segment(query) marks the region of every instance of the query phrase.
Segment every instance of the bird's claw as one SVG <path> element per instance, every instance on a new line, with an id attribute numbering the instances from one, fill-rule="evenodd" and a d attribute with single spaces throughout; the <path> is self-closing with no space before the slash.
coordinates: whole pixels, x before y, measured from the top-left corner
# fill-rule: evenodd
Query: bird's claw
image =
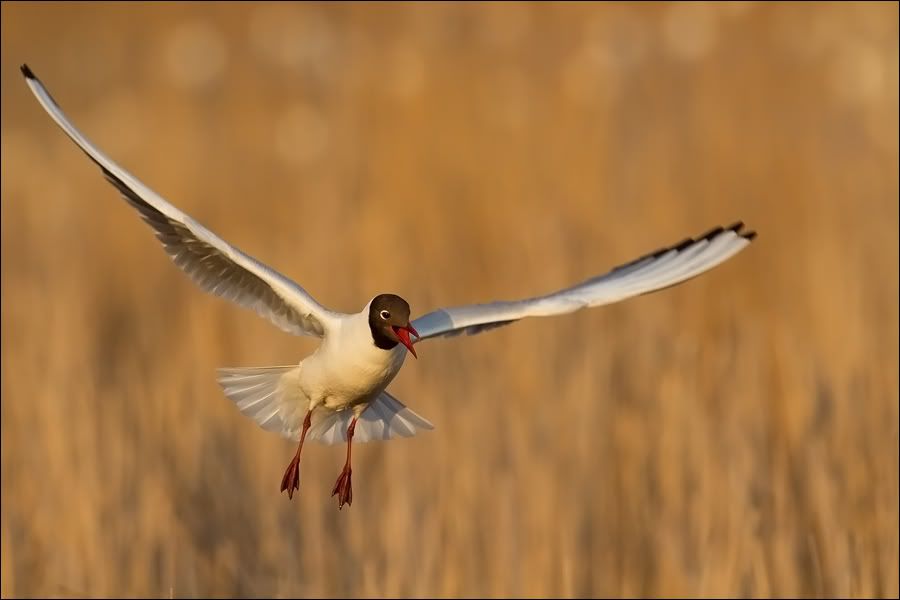
<path id="1" fill-rule="evenodd" d="M 338 495 L 339 511 L 345 504 L 352 505 L 352 489 L 351 478 L 352 470 L 349 466 L 345 466 L 338 478 L 332 492 L 332 496 Z"/>
<path id="2" fill-rule="evenodd" d="M 288 466 L 282 480 L 280 491 L 287 491 L 289 499 L 291 499 L 295 490 L 299 490 L 299 457 L 296 455 Z"/>

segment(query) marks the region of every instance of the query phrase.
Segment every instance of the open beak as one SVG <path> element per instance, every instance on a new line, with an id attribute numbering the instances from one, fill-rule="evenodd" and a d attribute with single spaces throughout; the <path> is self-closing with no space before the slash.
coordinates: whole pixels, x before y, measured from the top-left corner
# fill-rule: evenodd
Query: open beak
<path id="1" fill-rule="evenodd" d="M 410 333 L 414 335 L 418 338 L 419 334 L 411 324 L 408 324 L 404 327 L 391 326 L 394 332 L 402 343 L 416 359 L 417 355 L 410 337 Z"/>

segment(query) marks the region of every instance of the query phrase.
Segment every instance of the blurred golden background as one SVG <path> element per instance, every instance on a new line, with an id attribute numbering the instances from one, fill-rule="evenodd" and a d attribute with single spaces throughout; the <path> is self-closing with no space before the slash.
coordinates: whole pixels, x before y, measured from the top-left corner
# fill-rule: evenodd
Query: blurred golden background
<path id="1" fill-rule="evenodd" d="M 526 4 L 2 3 L 2 596 L 254 596 L 896 596 L 898 592 L 898 9 L 897 3 Z M 116 161 L 225 239 L 296 280 L 327 306 L 355 313 L 377 292 L 399 292 L 419 315 L 440 306 L 519 297 L 556 290 L 691 234 L 742 219 L 761 236 L 731 261 L 684 285 L 620 304 L 553 319 L 528 320 L 480 336 L 424 342 L 390 389 L 437 428 L 411 439 L 359 445 L 354 453 L 355 503 L 340 513 L 330 494 L 345 448 L 311 445 L 303 457 L 300 495 L 290 502 L 277 489 L 295 447 L 241 416 L 215 383 L 215 367 L 292 364 L 314 350 L 315 339 L 289 337 L 248 311 L 201 292 L 170 262 L 148 229 L 41 109 L 17 69 L 27 61 L 79 128 Z"/>

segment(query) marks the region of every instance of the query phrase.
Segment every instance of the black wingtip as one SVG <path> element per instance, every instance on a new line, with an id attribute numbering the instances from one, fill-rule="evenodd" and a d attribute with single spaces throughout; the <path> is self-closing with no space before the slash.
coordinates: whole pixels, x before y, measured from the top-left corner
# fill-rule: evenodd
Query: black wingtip
<path id="1" fill-rule="evenodd" d="M 686 249 L 695 243 L 695 240 L 692 238 L 686 238 L 672 248 L 679 252 L 680 252 Z"/>
<path id="2" fill-rule="evenodd" d="M 23 75 L 28 79 L 36 79 L 36 77 L 27 64 L 23 64 L 19 67 Z"/>
<path id="3" fill-rule="evenodd" d="M 741 237 L 750 241 L 754 240 L 757 236 L 757 232 L 752 230 L 748 231 L 741 231 L 745 224 L 742 221 L 738 221 L 733 224 L 727 227 L 726 229 L 738 234 Z"/>
<path id="4" fill-rule="evenodd" d="M 724 231 L 724 227 L 719 226 L 710 230 L 703 234 L 704 235 L 699 236 L 698 241 L 701 240 L 710 241 Z"/>

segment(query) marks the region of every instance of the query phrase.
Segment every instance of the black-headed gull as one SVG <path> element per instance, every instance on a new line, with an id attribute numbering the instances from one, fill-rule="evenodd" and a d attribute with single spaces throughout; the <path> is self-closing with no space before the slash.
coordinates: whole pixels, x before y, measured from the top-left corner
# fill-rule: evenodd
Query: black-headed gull
<path id="1" fill-rule="evenodd" d="M 434 426 L 385 391 L 403 364 L 407 351 L 416 356 L 414 344 L 431 337 L 478 333 L 528 317 L 546 317 L 611 303 L 672 286 L 705 272 L 736 254 L 754 239 L 755 232 L 742 232 L 742 223 L 714 229 L 705 234 L 653 252 L 601 275 L 551 294 L 520 300 L 438 309 L 410 322 L 410 304 L 395 294 L 376 295 L 357 314 L 343 314 L 326 309 L 299 285 L 222 240 L 150 189 L 100 151 L 69 120 L 26 64 L 20 68 L 37 100 L 66 134 L 100 167 L 105 177 L 150 225 L 177 266 L 206 291 L 248 307 L 289 333 L 322 338 L 317 350 L 294 366 L 220 369 L 218 380 L 226 396 L 263 428 L 298 442 L 297 450 L 284 475 L 280 488 L 290 496 L 299 488 L 299 460 L 305 439 L 331 444 L 347 441 L 346 462 L 331 494 L 338 496 L 339 508 L 352 502 L 351 471 L 351 441 L 387 440 L 397 436 L 407 437 Z"/>

